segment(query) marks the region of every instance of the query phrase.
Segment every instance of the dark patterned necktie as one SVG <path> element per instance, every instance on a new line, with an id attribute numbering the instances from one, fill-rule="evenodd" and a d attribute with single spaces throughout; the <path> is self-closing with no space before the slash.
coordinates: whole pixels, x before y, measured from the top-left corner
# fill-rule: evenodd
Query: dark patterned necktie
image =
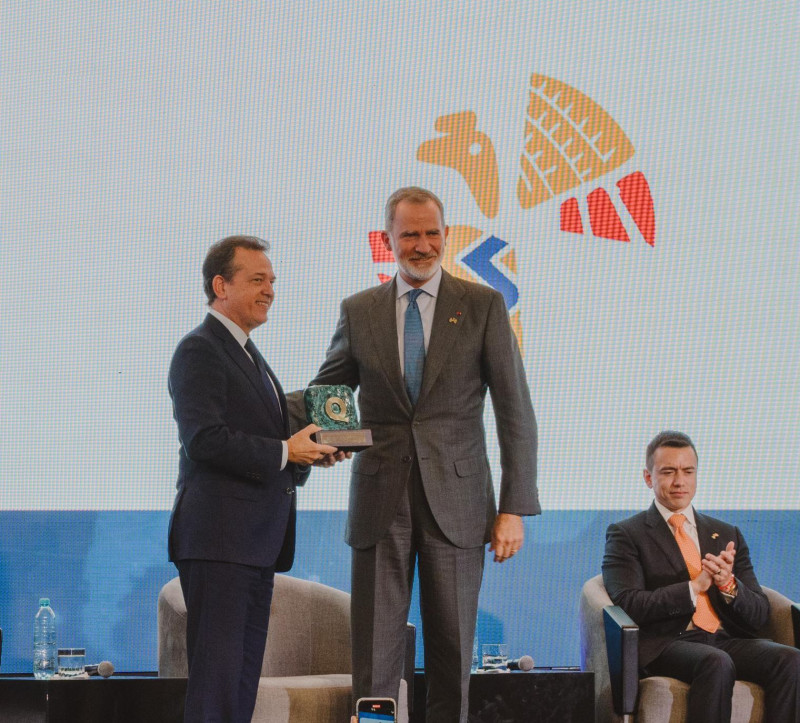
<path id="1" fill-rule="evenodd" d="M 248 338 L 244 346 L 245 350 L 249 353 L 261 377 L 263 383 L 267 391 L 267 395 L 273 412 L 278 419 L 282 419 L 282 414 L 276 388 L 273 384 L 267 370 L 267 366 L 265 361 L 250 338 Z"/>

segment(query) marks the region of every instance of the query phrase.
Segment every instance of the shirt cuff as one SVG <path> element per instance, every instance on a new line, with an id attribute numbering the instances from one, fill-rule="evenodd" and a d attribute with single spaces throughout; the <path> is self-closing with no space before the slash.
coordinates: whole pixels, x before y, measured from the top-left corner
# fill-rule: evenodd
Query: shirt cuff
<path id="1" fill-rule="evenodd" d="M 718 588 L 725 602 L 729 604 L 733 602 L 736 597 L 738 593 L 738 585 L 734 576 L 733 583 L 727 591 Z"/>
<path id="2" fill-rule="evenodd" d="M 282 458 L 281 462 L 280 471 L 284 470 L 287 464 L 288 460 L 288 441 L 282 441 Z"/>
<path id="3" fill-rule="evenodd" d="M 690 581 L 689 584 L 689 588 L 692 601 L 692 603 L 696 608 L 697 594 L 694 589 Z"/>

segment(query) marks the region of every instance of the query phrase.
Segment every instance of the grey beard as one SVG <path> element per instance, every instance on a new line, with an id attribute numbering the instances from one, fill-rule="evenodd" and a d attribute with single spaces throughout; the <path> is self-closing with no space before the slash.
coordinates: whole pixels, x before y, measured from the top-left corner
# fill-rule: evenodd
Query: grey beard
<path id="1" fill-rule="evenodd" d="M 441 255 L 435 259 L 435 261 L 428 269 L 424 271 L 400 261 L 397 262 L 399 269 L 407 276 L 417 281 L 427 281 L 435 275 L 441 265 Z"/>

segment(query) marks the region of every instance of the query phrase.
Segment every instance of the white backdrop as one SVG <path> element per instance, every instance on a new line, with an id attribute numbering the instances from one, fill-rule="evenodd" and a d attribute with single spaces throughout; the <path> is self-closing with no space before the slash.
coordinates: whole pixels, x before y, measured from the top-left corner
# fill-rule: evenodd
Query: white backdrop
<path id="1" fill-rule="evenodd" d="M 383 202 L 398 185 L 419 184 L 441 194 L 450 226 L 477 228 L 475 243 L 453 249 L 449 270 L 475 276 L 464 258 L 494 236 L 508 244 L 491 277 L 518 291 L 517 307 L 529 382 L 540 427 L 540 491 L 545 509 L 641 508 L 650 497 L 640 478 L 644 445 L 662 427 L 680 428 L 696 438 L 702 478 L 697 505 L 717 509 L 794 509 L 800 507 L 795 477 L 800 427 L 797 363 L 800 347 L 797 181 L 800 176 L 798 9 L 794 1 L 650 3 L 315 2 L 301 3 L 3 2 L 0 117 L 0 299 L 0 509 L 162 510 L 172 506 L 178 441 L 166 388 L 167 365 L 178 339 L 204 317 L 200 267 L 208 244 L 230 233 L 252 233 L 270 240 L 279 281 L 270 321 L 253 335 L 288 390 L 305 385 L 324 356 L 342 297 L 378 282 L 367 235 L 381 227 Z M 599 143 L 620 129 L 634 153 L 619 165 L 526 209 L 518 196 L 532 74 L 546 76 L 562 96 L 579 90 L 573 118 L 588 117 L 588 125 L 550 129 L 554 139 L 592 140 L 591 123 L 605 123 Z M 472 111 L 482 141 L 459 156 L 464 163 L 493 147 L 498 183 L 480 172 L 477 194 L 459 170 L 417 157 L 422 145 L 439 137 L 437 118 Z M 314 474 L 299 500 L 302 509 L 344 509 L 348 465 Z M 649 186 L 655 220 L 654 245 L 646 243 L 616 184 L 640 172 Z M 606 190 L 630 242 L 594 236 L 586 197 L 598 189 Z M 585 233 L 561 230 L 561 205 L 575 197 Z M 478 201 L 494 187 L 498 212 L 489 215 Z M 527 162 L 546 164 L 534 150 Z"/>

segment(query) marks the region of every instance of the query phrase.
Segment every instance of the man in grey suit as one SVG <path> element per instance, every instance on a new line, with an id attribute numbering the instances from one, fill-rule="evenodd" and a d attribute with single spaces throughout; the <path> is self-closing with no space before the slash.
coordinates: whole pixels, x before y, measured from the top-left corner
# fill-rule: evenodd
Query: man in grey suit
<path id="1" fill-rule="evenodd" d="M 440 269 L 448 232 L 441 201 L 430 191 L 410 186 L 396 191 L 387 202 L 383 243 L 394 255 L 399 271 L 392 281 L 343 300 L 340 318 L 324 362 L 312 384 L 345 384 L 358 389 L 362 425 L 372 430 L 374 446 L 356 456 L 352 467 L 346 540 L 352 548 L 353 695 L 397 697 L 403 664 L 404 640 L 415 562 L 418 566 L 428 694 L 427 721 L 466 721 L 470 664 L 486 543 L 490 541 L 497 563 L 510 559 L 524 542 L 523 515 L 540 514 L 536 484 L 537 428 L 521 357 L 502 296 L 491 288 L 455 278 Z M 486 391 L 491 393 L 500 444 L 502 475 L 498 514 L 487 456 L 483 416 Z"/>

